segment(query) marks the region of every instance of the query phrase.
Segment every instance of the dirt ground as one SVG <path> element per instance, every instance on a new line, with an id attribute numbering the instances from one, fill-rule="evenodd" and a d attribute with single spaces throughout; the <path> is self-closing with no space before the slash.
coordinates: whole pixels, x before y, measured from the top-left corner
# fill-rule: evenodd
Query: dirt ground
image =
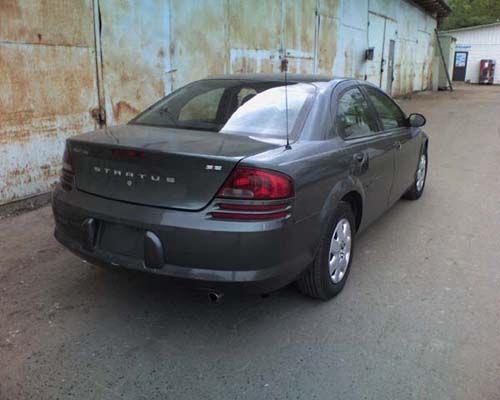
<path id="1" fill-rule="evenodd" d="M 500 114 L 500 87 L 460 86 L 454 92 L 423 93 L 401 102 L 407 111 L 422 111 L 428 118 L 427 132 L 430 136 L 430 171 L 426 192 L 418 202 L 401 201 L 359 237 L 351 275 L 342 294 L 331 302 L 321 303 L 301 296 L 294 288 L 287 288 L 266 298 L 251 296 L 228 296 L 220 306 L 209 305 L 204 294 L 175 287 L 170 281 L 139 273 L 103 270 L 82 262 L 53 240 L 53 223 L 49 206 L 0 220 L 0 400 L 9 399 L 357 399 L 449 399 L 500 400 Z"/>

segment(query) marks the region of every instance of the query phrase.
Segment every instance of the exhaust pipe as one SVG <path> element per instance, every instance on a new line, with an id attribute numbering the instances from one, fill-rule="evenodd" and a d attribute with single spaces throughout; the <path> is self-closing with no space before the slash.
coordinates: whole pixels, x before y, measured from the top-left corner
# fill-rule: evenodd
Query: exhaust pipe
<path id="1" fill-rule="evenodd" d="M 208 294 L 208 299 L 211 304 L 220 304 L 221 301 L 224 295 L 224 294 L 220 292 L 210 291 Z"/>

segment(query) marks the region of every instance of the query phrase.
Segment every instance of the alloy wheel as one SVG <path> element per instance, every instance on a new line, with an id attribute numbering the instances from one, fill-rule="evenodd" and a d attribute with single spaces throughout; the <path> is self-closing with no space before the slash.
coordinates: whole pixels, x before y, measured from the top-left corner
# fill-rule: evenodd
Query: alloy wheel
<path id="1" fill-rule="evenodd" d="M 351 227 L 349 222 L 346 218 L 342 218 L 337 224 L 334 230 L 331 240 L 329 254 L 329 271 L 332 282 L 338 284 L 344 277 L 348 268 L 351 255 L 352 239 Z"/>

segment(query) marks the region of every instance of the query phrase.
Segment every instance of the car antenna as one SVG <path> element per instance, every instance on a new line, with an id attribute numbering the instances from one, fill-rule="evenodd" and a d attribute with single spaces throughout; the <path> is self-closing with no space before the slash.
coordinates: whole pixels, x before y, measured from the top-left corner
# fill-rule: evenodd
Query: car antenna
<path id="1" fill-rule="evenodd" d="M 286 129 L 286 144 L 285 149 L 290 151 L 291 147 L 289 139 L 289 131 L 288 110 L 288 93 L 287 89 L 288 85 L 287 75 L 288 67 L 288 60 L 285 56 L 281 60 L 281 67 L 280 65 L 281 72 L 284 72 L 285 86 L 285 107 Z"/>

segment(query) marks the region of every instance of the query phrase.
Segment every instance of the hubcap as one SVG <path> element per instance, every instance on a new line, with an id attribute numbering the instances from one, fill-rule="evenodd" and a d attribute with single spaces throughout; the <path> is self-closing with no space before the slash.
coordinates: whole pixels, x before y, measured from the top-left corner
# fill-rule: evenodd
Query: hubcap
<path id="1" fill-rule="evenodd" d="M 350 223 L 347 219 L 343 218 L 337 224 L 334 230 L 330 245 L 329 258 L 329 271 L 331 279 L 334 283 L 339 283 L 344 277 L 350 260 L 352 239 Z"/>
<path id="2" fill-rule="evenodd" d="M 424 155 L 423 153 L 420 158 L 420 159 L 417 172 L 416 187 L 419 192 L 421 191 L 424 185 L 426 176 L 426 166 L 427 162 L 425 153 Z"/>

